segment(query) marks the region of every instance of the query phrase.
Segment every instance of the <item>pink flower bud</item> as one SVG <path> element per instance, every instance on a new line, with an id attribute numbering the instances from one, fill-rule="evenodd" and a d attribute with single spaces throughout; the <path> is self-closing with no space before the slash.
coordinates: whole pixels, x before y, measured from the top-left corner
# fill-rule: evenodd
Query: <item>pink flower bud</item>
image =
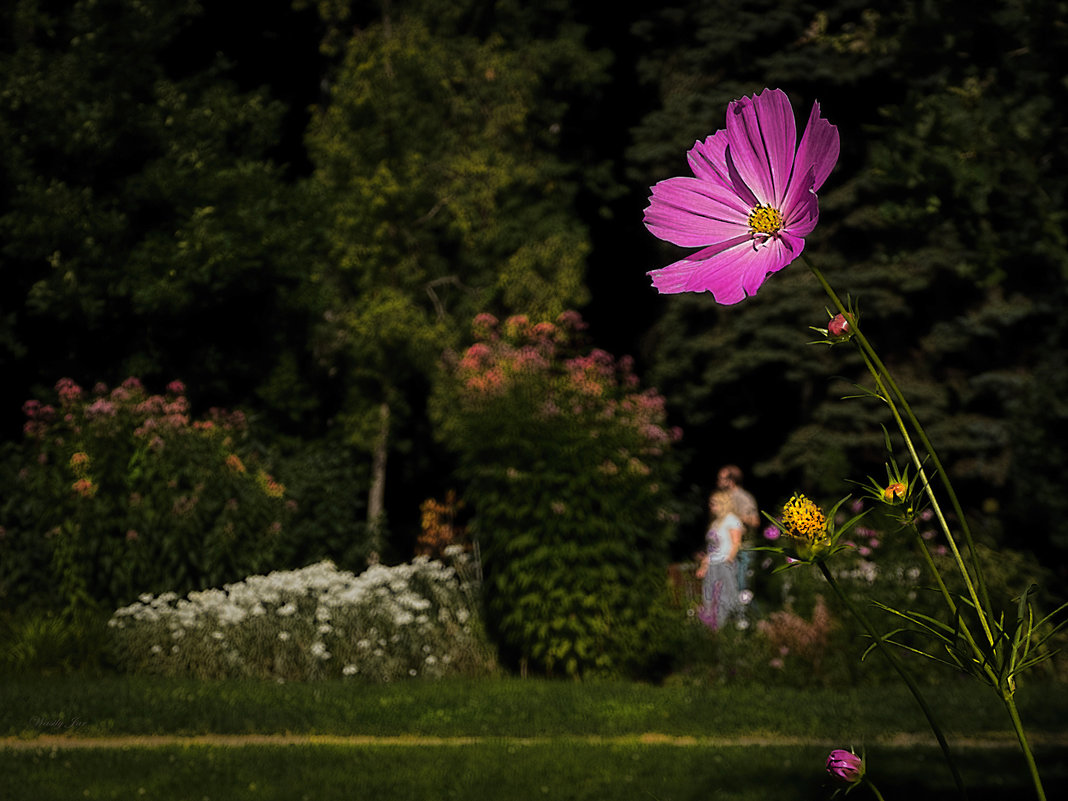
<path id="1" fill-rule="evenodd" d="M 865 770 L 863 759 L 852 752 L 840 749 L 836 749 L 828 755 L 826 770 L 833 779 L 849 784 L 854 784 L 860 781 L 863 777 Z"/>
<path id="2" fill-rule="evenodd" d="M 844 336 L 850 332 L 850 326 L 843 314 L 839 314 L 828 322 L 828 333 L 836 337 L 840 337 Z"/>

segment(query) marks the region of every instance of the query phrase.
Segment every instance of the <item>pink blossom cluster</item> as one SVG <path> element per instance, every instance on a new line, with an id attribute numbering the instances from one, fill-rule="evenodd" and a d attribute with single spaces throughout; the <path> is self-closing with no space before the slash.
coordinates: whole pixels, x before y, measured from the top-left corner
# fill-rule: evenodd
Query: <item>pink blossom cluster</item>
<path id="1" fill-rule="evenodd" d="M 158 448 L 160 439 L 165 432 L 191 427 L 195 430 L 206 433 L 243 431 L 248 427 L 244 413 L 212 408 L 209 412 L 208 419 L 194 422 L 190 421 L 190 406 L 182 381 L 172 381 L 167 386 L 165 395 L 146 393 L 140 379 L 130 377 L 110 390 L 106 384 L 96 383 L 88 400 L 84 390 L 70 378 L 59 379 L 55 387 L 63 414 L 62 420 L 73 434 L 80 434 L 84 425 L 104 425 L 120 417 L 135 423 L 134 434 L 139 437 L 150 437 Z M 36 399 L 29 399 L 22 405 L 25 416 L 24 433 L 32 439 L 43 439 L 59 418 L 57 409 Z"/>
<path id="2" fill-rule="evenodd" d="M 473 329 L 477 341 L 464 352 L 457 366 L 457 374 L 467 392 L 473 396 L 500 397 L 524 377 L 547 372 L 551 367 L 563 330 L 549 321 L 532 325 L 525 315 L 510 316 L 502 325 L 493 315 L 482 313 L 475 318 Z"/>
<path id="3" fill-rule="evenodd" d="M 564 415 L 595 421 L 613 420 L 634 430 L 644 443 L 642 455 L 659 455 L 664 447 L 682 437 L 679 429 L 666 427 L 665 399 L 653 389 L 640 391 L 633 360 L 628 357 L 617 359 L 600 348 L 574 356 L 575 340 L 586 326 L 578 312 L 567 311 L 552 321 L 533 322 L 525 315 L 511 316 L 502 323 L 490 314 L 479 314 L 471 327 L 476 340 L 454 364 L 463 402 L 478 407 L 520 389 L 537 400 L 537 413 L 544 418 L 554 418 Z M 626 453 L 623 462 L 636 472 L 645 472 L 648 468 Z"/>
<path id="4" fill-rule="evenodd" d="M 132 430 L 135 438 L 144 441 L 149 451 L 160 452 L 165 448 L 169 437 L 191 431 L 209 437 L 222 436 L 224 445 L 230 441 L 230 436 L 247 430 L 247 421 L 244 413 L 212 408 L 205 420 L 190 421 L 190 402 L 185 394 L 186 386 L 180 381 L 170 381 L 164 394 L 147 394 L 139 378 L 130 377 L 112 389 L 103 383 L 97 383 L 89 394 L 71 378 L 61 378 L 55 386 L 59 408 L 36 399 L 27 400 L 23 405 L 25 436 L 39 443 L 38 462 L 48 464 L 51 447 L 63 449 L 86 436 L 109 438 L 122 430 Z M 79 481 L 71 487 L 77 495 L 87 498 L 93 496 L 96 487 L 83 462 L 77 461 L 84 453 L 76 453 L 70 465 Z M 278 492 L 272 483 L 270 492 Z"/>
<path id="5" fill-rule="evenodd" d="M 91 400 L 82 402 L 86 394 L 82 387 L 70 378 L 60 378 L 55 387 L 63 413 L 62 420 L 76 434 L 80 433 L 83 425 L 104 422 L 117 418 L 121 414 L 132 416 L 139 424 L 136 434 L 143 436 L 158 428 L 173 429 L 189 425 L 189 403 L 184 394 L 185 386 L 176 380 L 168 384 L 168 395 L 146 395 L 140 380 L 131 376 L 112 390 L 102 383 L 94 385 Z M 22 405 L 25 416 L 24 432 L 29 438 L 42 439 L 58 416 L 55 407 L 31 398 Z"/>
<path id="6" fill-rule="evenodd" d="M 27 419 L 23 428 L 25 435 L 31 438 L 39 438 L 43 437 L 49 426 L 56 417 L 56 409 L 52 406 L 41 402 L 35 399 L 29 399 L 23 405 L 22 410 Z"/>

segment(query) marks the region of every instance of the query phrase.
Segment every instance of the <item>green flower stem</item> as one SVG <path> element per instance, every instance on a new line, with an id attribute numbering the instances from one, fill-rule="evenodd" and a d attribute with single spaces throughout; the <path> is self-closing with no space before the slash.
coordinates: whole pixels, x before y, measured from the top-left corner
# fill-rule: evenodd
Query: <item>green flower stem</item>
<path id="1" fill-rule="evenodd" d="M 896 423 L 903 434 L 906 445 L 914 462 L 918 462 L 918 458 L 899 411 L 893 399 L 886 390 L 881 374 L 862 349 L 861 354 L 867 366 L 875 381 L 881 397 L 887 404 Z M 928 567 L 939 586 L 940 591 L 952 614 L 956 617 L 957 607 L 932 559 L 930 554 L 918 531 L 913 523 L 911 527 L 916 535 Z M 922 470 L 922 466 L 918 466 L 918 475 L 925 489 L 928 490 L 928 480 Z M 932 493 L 928 492 L 929 498 Z"/>
<path id="2" fill-rule="evenodd" d="M 973 539 L 964 514 L 949 477 L 922 427 L 901 391 L 871 344 L 864 335 L 854 318 L 850 324 L 854 336 L 865 356 L 874 366 L 894 397 L 900 405 L 935 467 L 955 511 L 971 555 L 975 579 L 974 583 L 966 566 L 922 468 L 922 463 L 911 444 L 907 431 L 899 417 L 899 426 L 909 445 L 910 453 L 919 471 L 929 498 L 949 543 L 960 572 L 977 611 L 989 643 L 992 647 L 995 640 L 988 621 L 992 616 L 990 603 Z M 849 312 L 820 270 L 805 257 L 801 256 L 839 312 L 845 316 Z"/>
<path id="3" fill-rule="evenodd" d="M 913 443 L 893 397 L 887 392 L 882 376 L 865 351 L 861 349 L 861 354 L 875 382 L 882 399 L 886 402 L 901 432 L 907 448 L 917 468 L 917 474 L 937 516 L 941 526 L 954 550 L 959 569 L 964 570 L 960 563 L 962 559 L 950 534 L 947 522 L 943 516 Z M 940 591 L 953 617 L 959 621 L 964 636 L 973 652 L 976 662 L 984 666 L 985 671 L 993 686 L 997 686 L 998 678 L 976 642 L 966 621 L 958 616 L 958 608 L 933 561 L 929 551 L 913 524 L 912 527 L 929 570 L 939 586 Z M 979 616 L 988 640 L 993 647 L 992 635 L 984 615 Z M 973 592 L 973 602 L 978 602 Z"/>
<path id="4" fill-rule="evenodd" d="M 1011 719 L 1027 764 L 1035 789 L 1037 797 L 1040 801 L 1046 801 L 1046 796 L 1038 768 L 1032 752 L 1028 743 L 1022 723 L 1012 693 L 1003 691 L 1003 700 Z"/>
<path id="5" fill-rule="evenodd" d="M 869 368 L 875 377 L 880 391 L 889 403 L 934 511 L 944 532 L 992 650 L 996 645 L 989 621 L 993 619 L 992 608 L 972 535 L 962 508 L 947 473 L 907 400 L 872 346 L 853 318 L 851 329 Z M 975 579 L 974 584 L 939 505 L 905 425 L 891 399 L 897 400 L 934 465 L 957 517 L 971 556 Z M 820 567 L 839 596 L 861 622 L 898 671 L 924 711 L 963 793 L 958 773 L 950 757 L 942 736 L 917 689 L 894 655 L 862 615 L 851 604 L 834 582 L 829 570 L 821 563 Z M 1046 798 L 1039 773 L 1015 704 L 1011 688 L 1001 686 L 987 660 L 982 660 L 988 675 L 993 677 L 1008 712 L 1029 768 L 1038 798 L 1042 801 Z M 801 256 L 839 312 L 845 316 L 849 312 L 822 273 L 806 257 Z M 981 659 L 981 653 L 964 625 L 962 629 L 974 651 Z M 950 598 L 950 609 L 956 608 Z"/>
<path id="6" fill-rule="evenodd" d="M 918 544 L 921 553 L 931 574 L 937 583 L 940 591 L 952 615 L 956 618 L 957 614 L 957 606 L 948 590 L 940 573 L 935 564 L 927 546 L 914 524 L 910 526 Z M 962 620 L 964 631 L 968 632 L 967 627 Z M 972 639 L 969 633 L 969 640 Z"/>
<path id="7" fill-rule="evenodd" d="M 885 801 L 884 797 L 874 784 L 866 778 L 862 781 L 872 792 L 879 801 Z"/>
<path id="8" fill-rule="evenodd" d="M 911 675 L 868 620 L 844 593 L 824 562 L 820 561 L 817 566 L 839 599 L 860 623 L 903 680 L 923 712 L 939 744 L 962 799 L 967 799 L 967 793 L 961 776 L 950 751 L 948 743 L 932 711 Z"/>
<path id="9" fill-rule="evenodd" d="M 934 578 L 952 616 L 960 624 L 960 631 L 971 649 L 975 662 L 982 666 L 992 686 L 998 686 L 999 682 L 998 677 L 991 664 L 978 645 L 966 620 L 959 616 L 958 607 L 948 590 L 927 547 L 914 524 L 912 528 L 924 559 L 931 574 Z M 919 476 L 934 506 L 936 502 L 927 479 L 917 461 Z M 993 645 L 991 632 L 984 616 L 977 607 L 978 616 L 992 649 Z M 917 460 L 915 451 L 906 429 L 902 428 L 902 433 L 911 454 Z M 944 529 L 947 533 L 947 539 L 953 546 L 952 538 L 948 536 L 948 529 L 938 509 L 937 513 Z M 900 418 L 892 400 L 887 401 L 900 425 Z M 959 552 L 955 551 L 959 566 L 960 560 Z"/>

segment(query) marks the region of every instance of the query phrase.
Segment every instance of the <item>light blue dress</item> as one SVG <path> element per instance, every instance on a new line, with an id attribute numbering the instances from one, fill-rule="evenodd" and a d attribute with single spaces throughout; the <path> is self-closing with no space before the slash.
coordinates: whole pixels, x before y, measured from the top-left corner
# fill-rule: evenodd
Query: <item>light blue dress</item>
<path id="1" fill-rule="evenodd" d="M 702 583 L 703 604 L 700 614 L 701 620 L 712 629 L 719 629 L 732 617 L 739 613 L 742 605 L 739 598 L 736 565 L 727 561 L 732 547 L 730 530 L 744 528 L 737 515 L 729 513 L 713 522 L 706 535 L 708 562 L 708 568 Z"/>

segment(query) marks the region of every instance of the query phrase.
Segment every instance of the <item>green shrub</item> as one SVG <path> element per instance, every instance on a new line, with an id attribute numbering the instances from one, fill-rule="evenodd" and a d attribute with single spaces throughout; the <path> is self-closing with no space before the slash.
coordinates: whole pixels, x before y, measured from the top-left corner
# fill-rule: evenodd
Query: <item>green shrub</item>
<path id="1" fill-rule="evenodd" d="M 449 379 L 441 384 L 431 406 L 443 441 L 456 453 L 485 567 L 488 620 L 503 652 L 513 661 L 544 672 L 570 675 L 634 673 L 645 669 L 662 652 L 661 630 L 670 610 L 666 601 L 666 550 L 672 531 L 668 502 L 672 468 L 670 449 L 678 434 L 666 428 L 663 399 L 652 390 L 640 391 L 630 363 L 596 350 L 581 355 L 574 344 L 582 324 L 576 313 L 565 313 L 557 321 L 532 324 L 524 317 L 512 317 L 501 326 L 488 314 L 475 320 L 476 341 L 460 358 L 452 358 Z"/>
<path id="2" fill-rule="evenodd" d="M 358 576 L 341 570 L 326 561 L 295 571 L 278 571 L 179 598 L 176 593 L 142 597 L 138 602 L 117 610 L 107 625 L 116 665 L 127 672 L 208 678 L 253 677 L 296 681 L 348 677 L 384 682 L 416 676 L 481 675 L 491 671 L 494 661 L 485 640 L 473 589 L 459 581 L 454 568 L 419 557 L 411 563 L 394 567 L 374 566 Z"/>
<path id="3" fill-rule="evenodd" d="M 0 626 L 0 673 L 33 674 L 66 673 L 98 667 L 103 660 L 102 633 L 105 622 L 99 614 L 83 612 L 75 614 L 59 614 L 48 611 L 25 611 L 17 615 L 10 615 Z"/>
<path id="4" fill-rule="evenodd" d="M 379 541 L 367 523 L 367 492 L 370 485 L 370 460 L 358 457 L 351 446 L 335 437 L 298 443 L 280 451 L 274 460 L 278 477 L 285 483 L 287 497 L 296 502 L 296 509 L 286 527 L 286 536 L 278 542 L 276 568 L 294 568 L 328 559 L 345 568 L 356 569 L 368 565 Z"/>
<path id="5" fill-rule="evenodd" d="M 3 499 L 0 584 L 12 605 L 32 604 L 68 609 L 113 608 L 143 593 L 173 588 L 182 591 L 238 578 L 268 565 L 292 509 L 283 487 L 258 465 L 243 444 L 247 427 L 243 414 L 212 410 L 207 419 L 191 421 L 183 384 L 172 381 L 164 395 L 148 395 L 137 379 L 130 378 L 114 389 L 99 385 L 89 394 L 68 378 L 57 383 L 58 405 L 32 400 L 24 404 L 26 436 L 12 493 Z"/>

